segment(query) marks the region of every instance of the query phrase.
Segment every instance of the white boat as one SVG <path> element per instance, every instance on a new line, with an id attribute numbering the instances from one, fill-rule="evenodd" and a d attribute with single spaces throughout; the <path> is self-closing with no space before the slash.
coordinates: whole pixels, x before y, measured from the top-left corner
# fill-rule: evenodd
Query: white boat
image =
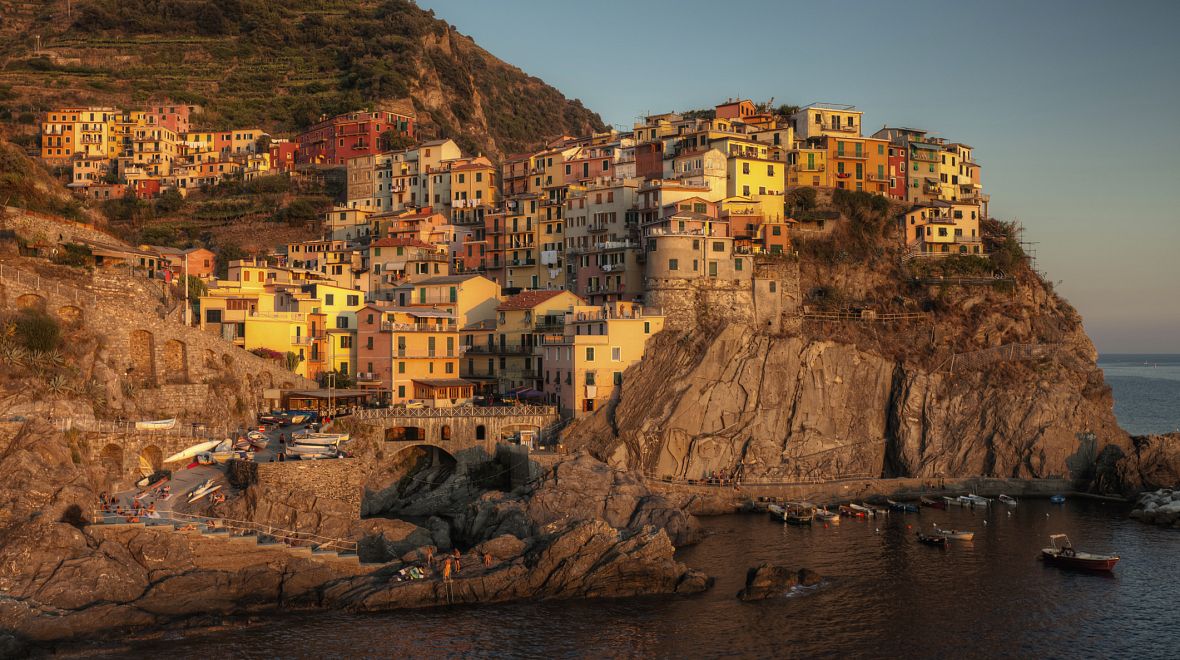
<path id="1" fill-rule="evenodd" d="M 144 421 L 136 422 L 135 426 L 137 430 L 169 430 L 175 427 L 177 421 L 174 417 L 170 419 Z"/>
<path id="2" fill-rule="evenodd" d="M 872 517 L 875 513 L 873 509 L 869 507 L 852 503 L 847 506 L 854 511 L 861 513 L 868 517 Z"/>
<path id="3" fill-rule="evenodd" d="M 990 499 L 972 494 L 968 495 L 963 495 L 953 499 L 949 498 L 945 498 L 949 503 L 964 507 L 986 507 L 991 503 Z"/>
<path id="4" fill-rule="evenodd" d="M 840 517 L 839 513 L 829 511 L 825 508 L 816 510 L 815 513 L 816 518 L 824 522 L 829 522 L 836 523 L 840 521 Z"/>
<path id="5" fill-rule="evenodd" d="M 207 489 L 197 494 L 191 495 L 188 501 L 190 503 L 195 502 L 214 492 L 215 492 L 221 488 L 220 483 Z"/>
<path id="6" fill-rule="evenodd" d="M 934 528 L 934 533 L 952 540 L 967 541 L 972 541 L 975 533 L 973 531 L 950 529 L 942 529 L 936 526 Z"/>
<path id="7" fill-rule="evenodd" d="M 218 446 L 222 441 L 216 440 L 212 440 L 191 446 L 163 460 L 165 463 L 169 462 L 180 461 L 197 456 L 202 453 L 207 452 Z"/>
<path id="8" fill-rule="evenodd" d="M 213 487 L 214 484 L 213 479 L 208 479 L 189 493 L 187 501 L 191 503 L 200 497 Z"/>
<path id="9" fill-rule="evenodd" d="M 263 441 L 267 440 L 266 434 L 258 431 L 249 431 L 246 436 L 248 440 L 253 441 Z"/>
<path id="10" fill-rule="evenodd" d="M 767 509 L 770 516 L 780 521 L 785 521 L 786 517 L 786 509 L 783 507 L 776 504 L 770 504 Z"/>
<path id="11" fill-rule="evenodd" d="M 290 419 L 290 423 L 296 425 L 304 423 L 310 416 L 305 414 L 298 415 L 293 415 Z"/>
<path id="12" fill-rule="evenodd" d="M 315 444 L 293 443 L 286 446 L 286 453 L 289 455 L 311 458 L 326 458 L 338 456 L 338 449 L 335 444 Z"/>
<path id="13" fill-rule="evenodd" d="M 1005 494 L 1001 494 L 997 497 L 999 501 L 1009 506 L 1014 507 L 1018 505 L 1018 501 L 1016 499 Z"/>
<path id="14" fill-rule="evenodd" d="M 314 433 L 301 433 L 292 435 L 292 441 L 299 444 L 314 445 L 336 445 L 346 442 L 351 438 L 348 434 Z"/>

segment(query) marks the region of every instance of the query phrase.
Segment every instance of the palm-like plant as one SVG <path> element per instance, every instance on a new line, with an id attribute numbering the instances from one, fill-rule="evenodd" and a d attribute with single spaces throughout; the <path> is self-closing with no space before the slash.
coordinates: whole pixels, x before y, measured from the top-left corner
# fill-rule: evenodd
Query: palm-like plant
<path id="1" fill-rule="evenodd" d="M 69 393 L 72 389 L 68 380 L 64 375 L 58 374 L 55 375 L 47 381 L 46 386 L 49 393 L 55 395 L 61 395 Z"/>

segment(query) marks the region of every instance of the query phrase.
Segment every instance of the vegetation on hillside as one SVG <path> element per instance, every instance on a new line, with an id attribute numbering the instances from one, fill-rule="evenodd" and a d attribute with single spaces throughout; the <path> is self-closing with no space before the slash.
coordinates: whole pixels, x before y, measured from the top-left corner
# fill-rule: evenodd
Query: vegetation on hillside
<path id="1" fill-rule="evenodd" d="M 207 111 L 199 123 L 214 129 L 254 125 L 281 132 L 302 129 L 325 115 L 390 104 L 417 111 L 425 133 L 456 138 L 466 149 L 494 154 L 531 148 L 560 133 L 584 133 L 604 127 L 599 117 L 542 82 L 494 57 L 409 0 L 111 0 L 73 0 L 72 21 L 65 21 L 64 3 L 50 2 L 39 10 L 14 11 L 9 21 L 23 36 L 0 46 L 0 53 L 12 57 L 0 79 L 0 95 L 27 111 L 43 110 L 57 103 L 100 102 L 134 105 L 164 98 L 203 105 Z M 44 54 L 31 53 L 31 34 L 41 34 Z"/>

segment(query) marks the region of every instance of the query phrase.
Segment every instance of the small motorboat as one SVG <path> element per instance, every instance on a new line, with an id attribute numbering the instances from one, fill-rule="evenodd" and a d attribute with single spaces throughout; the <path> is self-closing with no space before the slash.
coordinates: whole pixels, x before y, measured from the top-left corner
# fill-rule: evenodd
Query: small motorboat
<path id="1" fill-rule="evenodd" d="M 917 505 L 906 503 L 898 502 L 891 500 L 886 500 L 890 510 L 907 513 L 918 513 L 919 509 Z"/>
<path id="2" fill-rule="evenodd" d="M 964 541 L 973 541 L 975 533 L 972 531 L 952 529 L 942 529 L 936 526 L 934 528 L 934 535 L 943 536 L 949 540 Z"/>
<path id="3" fill-rule="evenodd" d="M 302 459 L 334 458 L 339 455 L 338 447 L 334 444 L 309 444 L 301 442 L 297 442 L 287 445 L 285 450 L 287 455 L 299 456 Z"/>
<path id="4" fill-rule="evenodd" d="M 310 415 L 301 414 L 297 414 L 290 417 L 290 423 L 294 425 L 298 425 L 303 423 L 309 419 Z"/>
<path id="5" fill-rule="evenodd" d="M 990 505 L 991 500 L 987 498 L 972 494 L 964 495 L 957 497 L 956 501 L 959 506 L 975 508 L 978 507 L 986 507 Z"/>
<path id="6" fill-rule="evenodd" d="M 1001 494 L 998 496 L 998 500 L 1008 506 L 1013 507 L 1018 506 L 1018 501 L 1014 498 L 1005 494 Z"/>
<path id="7" fill-rule="evenodd" d="M 1111 571 L 1120 559 L 1118 555 L 1106 555 L 1089 553 L 1075 550 L 1066 534 L 1054 534 L 1050 536 L 1051 547 L 1041 549 L 1041 556 L 1044 561 L 1068 568 L 1102 571 Z"/>
<path id="8" fill-rule="evenodd" d="M 1048 499 L 1053 504 L 1064 504 L 1066 500 L 1065 495 L 1055 494 Z"/>
<path id="9" fill-rule="evenodd" d="M 877 517 L 884 517 L 889 513 L 889 509 L 877 506 L 871 505 L 867 503 L 861 503 L 865 508 L 870 511 L 870 515 Z"/>
<path id="10" fill-rule="evenodd" d="M 768 515 L 778 521 L 785 522 L 786 518 L 786 511 L 784 507 L 776 504 L 770 504 L 767 509 Z"/>
<path id="11" fill-rule="evenodd" d="M 935 534 L 928 534 L 918 531 L 917 536 L 918 542 L 928 545 L 946 548 L 949 546 L 949 542 L 946 536 Z"/>
<path id="12" fill-rule="evenodd" d="M 135 423 L 136 430 L 154 431 L 157 430 L 172 430 L 176 425 L 177 421 L 174 417 L 169 419 L 141 421 Z"/>
<path id="13" fill-rule="evenodd" d="M 211 450 L 218 446 L 223 441 L 215 440 L 210 440 L 189 447 L 164 459 L 164 463 L 179 461 L 194 457 L 200 454 Z"/>
<path id="14" fill-rule="evenodd" d="M 821 509 L 817 509 L 815 512 L 815 517 L 822 522 L 837 523 L 840 521 L 840 514 L 835 512 L 829 512 L 826 507 Z"/>
<path id="15" fill-rule="evenodd" d="M 850 505 L 839 505 L 838 510 L 841 515 L 857 518 L 862 518 L 866 517 L 866 513 L 862 511 L 855 509 Z"/>
<path id="16" fill-rule="evenodd" d="M 809 503 L 804 502 L 800 503 L 787 503 L 785 510 L 784 522 L 791 525 L 806 526 L 812 525 L 815 517 L 815 507 Z"/>
<path id="17" fill-rule="evenodd" d="M 935 499 L 924 497 L 920 497 L 920 506 L 945 510 L 947 507 L 947 503 L 942 499 Z"/>
<path id="18" fill-rule="evenodd" d="M 848 506 L 851 510 L 857 513 L 859 517 L 874 517 L 874 510 L 866 505 L 851 503 Z"/>
<path id="19" fill-rule="evenodd" d="M 335 445 L 348 442 L 350 438 L 349 434 L 315 433 L 298 433 L 292 435 L 292 441 L 299 444 L 316 445 Z"/>

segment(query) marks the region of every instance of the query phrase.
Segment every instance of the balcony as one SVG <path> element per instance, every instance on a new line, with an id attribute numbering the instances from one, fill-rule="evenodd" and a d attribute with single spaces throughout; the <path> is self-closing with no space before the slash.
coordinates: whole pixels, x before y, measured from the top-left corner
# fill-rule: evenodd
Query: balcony
<path id="1" fill-rule="evenodd" d="M 471 355 L 532 355 L 535 349 L 535 345 L 515 344 L 500 344 L 486 345 L 480 345 L 464 346 L 465 353 Z"/>
<path id="2" fill-rule="evenodd" d="M 863 152 L 856 153 L 838 152 L 834 157 L 838 159 L 843 159 L 866 160 L 868 156 Z"/>
<path id="3" fill-rule="evenodd" d="M 420 323 L 390 322 L 382 322 L 380 330 L 382 332 L 457 332 L 457 325 L 453 322 L 442 324 Z"/>
<path id="4" fill-rule="evenodd" d="M 541 318 L 536 321 L 533 326 L 534 331 L 540 333 L 555 333 L 563 331 L 564 327 L 564 318 Z"/>
<path id="5" fill-rule="evenodd" d="M 306 346 L 310 344 L 311 338 L 307 336 L 293 336 L 290 340 L 290 344 L 294 346 Z"/>
<path id="6" fill-rule="evenodd" d="M 604 224 L 590 224 L 586 229 L 587 232 L 592 233 L 603 233 L 609 231 L 609 228 Z"/>
<path id="7" fill-rule="evenodd" d="M 447 350 L 443 349 L 425 350 L 416 350 L 398 349 L 393 352 L 393 357 L 399 359 L 425 359 L 448 358 L 456 358 L 468 352 L 469 347 L 465 346 L 461 346 L 456 349 Z"/>
<path id="8" fill-rule="evenodd" d="M 508 266 L 517 267 L 530 267 L 536 265 L 536 259 L 531 257 L 530 258 L 520 259 L 513 259 L 506 262 Z"/>
<path id="9" fill-rule="evenodd" d="M 370 383 L 380 381 L 381 379 L 379 375 L 373 372 L 358 372 L 356 375 L 356 382 L 366 382 Z"/>

